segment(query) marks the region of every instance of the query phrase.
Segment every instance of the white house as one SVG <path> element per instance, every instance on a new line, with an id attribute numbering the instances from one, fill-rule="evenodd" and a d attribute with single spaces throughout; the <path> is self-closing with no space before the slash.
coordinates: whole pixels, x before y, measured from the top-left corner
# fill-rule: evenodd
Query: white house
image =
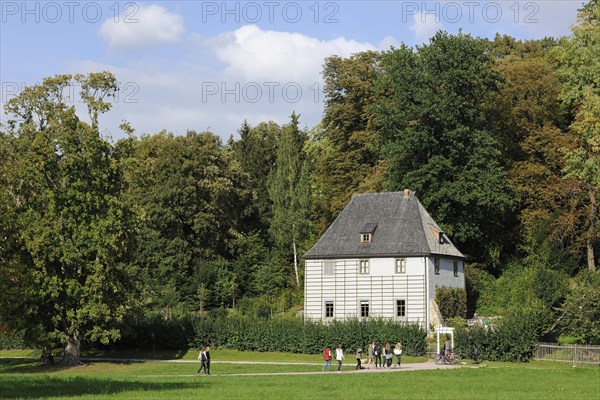
<path id="1" fill-rule="evenodd" d="M 324 320 L 381 317 L 419 323 L 427 328 L 429 323 L 436 322 L 437 309 L 434 300 L 437 287 L 465 288 L 464 267 L 464 256 L 453 244 L 431 217 L 411 190 L 402 192 L 356 194 L 319 240 L 305 255 L 305 292 L 304 315 L 306 320 Z"/>

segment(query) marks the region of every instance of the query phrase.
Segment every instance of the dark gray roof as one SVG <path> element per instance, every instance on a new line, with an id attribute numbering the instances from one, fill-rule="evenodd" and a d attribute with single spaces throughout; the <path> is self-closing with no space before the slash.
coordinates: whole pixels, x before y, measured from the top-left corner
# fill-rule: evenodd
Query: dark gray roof
<path id="1" fill-rule="evenodd" d="M 412 192 L 388 192 L 381 193 L 355 194 L 339 215 L 315 245 L 303 256 L 308 259 L 398 256 L 421 256 L 436 254 L 464 258 L 462 254 L 442 231 Z M 373 234 L 370 243 L 361 243 L 361 234 L 366 229 L 373 226 L 377 228 Z"/>

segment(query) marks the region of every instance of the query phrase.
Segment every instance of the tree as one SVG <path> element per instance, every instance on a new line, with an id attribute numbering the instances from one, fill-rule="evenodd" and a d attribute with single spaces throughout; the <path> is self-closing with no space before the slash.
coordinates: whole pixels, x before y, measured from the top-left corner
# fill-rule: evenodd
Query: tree
<path id="1" fill-rule="evenodd" d="M 284 255 L 292 251 L 296 288 L 300 287 L 298 264 L 298 249 L 303 243 L 309 234 L 310 192 L 310 173 L 304 150 L 306 134 L 298 129 L 298 116 L 292 112 L 290 123 L 283 128 L 277 148 L 277 155 L 275 167 L 269 179 L 269 191 L 273 204 L 273 216 L 271 223 L 270 232 L 278 246 L 284 250 Z"/>
<path id="2" fill-rule="evenodd" d="M 267 232 L 272 215 L 272 203 L 269 196 L 267 180 L 275 165 L 277 142 L 281 133 L 281 129 L 274 121 L 262 122 L 252 128 L 245 120 L 239 131 L 240 139 L 232 143 L 231 147 L 233 151 L 235 160 L 240 164 L 241 168 L 248 176 L 248 188 L 252 196 L 252 201 L 249 205 L 250 209 L 243 223 L 246 231 L 254 231 Z"/>
<path id="3" fill-rule="evenodd" d="M 493 266 L 499 266 L 498 255 L 513 242 L 506 237 L 513 222 L 511 216 L 514 209 L 514 200 L 500 161 L 501 155 L 498 142 L 492 134 L 490 118 L 491 94 L 497 91 L 501 83 L 501 77 L 495 69 L 485 41 L 461 34 L 454 36 L 440 31 L 431 39 L 431 43 L 414 51 L 404 46 L 385 53 L 380 64 L 382 72 L 375 87 L 378 92 L 373 106 L 374 122 L 387 163 L 386 187 L 391 190 L 410 188 L 418 192 L 423 203 L 448 234 L 473 258 L 486 260 Z"/>
<path id="4" fill-rule="evenodd" d="M 573 35 L 562 39 L 559 45 L 551 53 L 552 59 L 558 67 L 557 73 L 564 86 L 561 97 L 566 104 L 570 106 L 573 111 L 574 121 L 570 129 L 580 137 L 579 146 L 575 149 L 565 149 L 567 160 L 565 171 L 568 177 L 577 179 L 586 189 L 589 201 L 587 251 L 587 262 L 589 270 L 596 271 L 596 250 L 598 239 L 598 208 L 596 195 L 600 186 L 600 65 L 600 3 L 596 0 L 591 0 L 579 10 L 578 19 L 579 24 L 572 29 Z"/>
<path id="5" fill-rule="evenodd" d="M 581 245 L 585 246 L 585 197 L 581 186 L 575 178 L 565 179 L 564 169 L 567 162 L 560 148 L 577 148 L 577 136 L 570 132 L 562 132 L 567 124 L 565 115 L 560 106 L 559 97 L 561 86 L 554 70 L 546 58 L 522 57 L 509 57 L 500 60 L 498 69 L 507 81 L 494 97 L 494 131 L 501 145 L 503 163 L 508 170 L 508 178 L 519 205 L 519 219 L 524 249 L 535 251 L 538 246 L 548 246 L 555 251 L 554 259 L 565 261 L 559 267 L 572 273 L 578 268 L 575 264 L 581 255 Z"/>
<path id="6" fill-rule="evenodd" d="M 132 246 L 130 213 L 120 200 L 122 181 L 120 161 L 109 143 L 99 137 L 97 115 L 110 109 L 110 104 L 102 99 L 114 96 L 117 82 L 111 73 L 93 73 L 86 76 L 76 74 L 75 79 L 82 88 L 81 97 L 92 115 L 92 126 L 84 122 L 77 116 L 74 105 L 68 105 L 64 95 L 67 90 L 74 90 L 73 76 L 63 75 L 44 79 L 42 84 L 29 87 L 7 103 L 6 110 L 21 119 L 21 123 L 11 122 L 5 139 L 10 149 L 10 169 L 5 183 L 8 187 L 9 199 L 13 214 L 17 245 L 10 250 L 19 254 L 13 272 L 3 273 L 2 279 L 8 278 L 18 285 L 20 292 L 7 294 L 16 297 L 4 301 L 12 304 L 6 309 L 2 307 L 2 319 L 27 330 L 31 339 L 42 345 L 65 342 L 63 364 L 79 364 L 80 339 L 106 344 L 119 338 L 118 325 L 131 297 L 135 295 L 132 283 L 135 279 L 135 271 L 128 263 Z"/>
<path id="7" fill-rule="evenodd" d="M 355 192 L 381 191 L 383 187 L 383 170 L 380 166 L 378 139 L 370 127 L 371 114 L 368 108 L 373 100 L 374 93 L 372 89 L 377 75 L 380 52 L 366 51 L 344 58 L 333 56 L 326 59 L 323 69 L 325 101 L 324 116 L 321 124 L 323 131 L 319 138 L 313 137 L 315 145 L 313 160 L 316 188 L 314 195 L 318 233 L 322 233 L 345 206 Z"/>
<path id="8" fill-rule="evenodd" d="M 164 132 L 154 135 L 126 139 L 118 143 L 118 147 L 127 154 L 125 179 L 127 186 L 125 197 L 128 205 L 134 210 L 138 223 L 136 255 L 136 264 L 140 267 L 147 291 L 144 299 L 149 307 L 157 307 L 167 310 L 173 306 L 167 300 L 170 295 L 169 288 L 176 288 L 178 293 L 177 302 L 186 304 L 187 310 L 197 310 L 197 287 L 202 284 L 212 289 L 218 271 L 212 271 L 212 261 L 231 256 L 231 243 L 239 236 L 240 225 L 250 201 L 244 174 L 230 151 L 225 148 L 218 137 L 209 132 L 199 133 L 190 130 L 183 137 Z M 211 273 L 199 273 L 200 269 L 205 269 Z"/>

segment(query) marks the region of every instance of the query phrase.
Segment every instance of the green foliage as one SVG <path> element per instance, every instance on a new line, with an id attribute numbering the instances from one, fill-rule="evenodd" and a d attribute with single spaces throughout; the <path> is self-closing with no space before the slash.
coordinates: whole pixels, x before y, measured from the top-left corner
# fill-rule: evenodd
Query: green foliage
<path id="1" fill-rule="evenodd" d="M 186 303 L 192 312 L 197 310 L 197 289 L 202 284 L 214 291 L 209 294 L 207 305 L 230 305 L 240 289 L 245 290 L 249 272 L 233 267 L 229 262 L 232 251 L 242 252 L 249 246 L 244 235 L 238 231 L 246 211 L 245 206 L 249 201 L 249 194 L 244 185 L 245 176 L 239 165 L 222 145 L 218 137 L 208 132 L 200 133 L 190 131 L 184 136 L 175 136 L 164 132 L 151 136 L 144 136 L 139 140 L 131 137 L 118 143 L 119 149 L 127 155 L 125 177 L 127 190 L 124 195 L 128 205 L 134 211 L 137 218 L 137 243 L 135 263 L 140 267 L 147 293 L 145 300 L 153 307 L 166 309 L 173 306 L 172 301 Z M 169 288 L 177 288 L 177 293 L 171 293 Z M 231 289 L 234 282 L 237 286 L 236 290 Z"/>
<path id="2" fill-rule="evenodd" d="M 466 290 L 461 288 L 452 288 L 440 287 L 436 289 L 436 293 L 435 300 L 444 319 L 453 319 L 457 317 L 466 318 L 467 312 L 467 297 Z"/>
<path id="3" fill-rule="evenodd" d="M 484 286 L 484 295 L 479 296 L 477 306 L 477 312 L 482 315 L 506 315 L 509 310 L 513 308 L 525 307 L 532 305 L 536 307 L 539 303 L 550 312 L 552 308 L 561 302 L 567 292 L 567 276 L 560 272 L 549 269 L 543 258 L 539 259 L 539 255 L 532 255 L 525 261 L 530 264 L 524 267 L 520 262 L 516 261 L 509 265 L 500 277 L 491 283 L 488 281 Z"/>
<path id="4" fill-rule="evenodd" d="M 576 282 L 576 285 L 567 296 L 563 304 L 559 307 L 558 311 L 562 314 L 559 320 L 559 324 L 563 333 L 580 338 L 585 344 L 600 344 L 600 276 L 598 273 L 589 272 L 580 274 Z"/>
<path id="5" fill-rule="evenodd" d="M 13 285 L 19 290 L 6 300 L 3 296 L 0 318 L 15 330 L 25 329 L 32 344 L 51 344 L 78 339 L 78 332 L 90 342 L 110 343 L 119 337 L 118 323 L 131 299 L 137 292 L 134 284 L 137 271 L 128 262 L 133 246 L 131 214 L 120 198 L 122 186 L 122 163 L 112 145 L 101 137 L 93 119 L 111 107 L 101 99 L 114 96 L 117 81 L 109 72 L 74 77 L 82 86 L 81 98 L 87 106 L 92 118 L 91 126 L 79 119 L 75 108 L 63 96 L 69 90 L 74 90 L 73 76 L 64 75 L 44 79 L 42 84 L 29 87 L 7 103 L 6 110 L 22 120 L 19 124 L 11 122 L 3 143 L 10 147 L 10 172 L 3 177 L 5 188 L 11 193 L 9 214 L 14 218 L 10 228 L 14 230 L 14 247 L 1 249 L 3 253 L 0 258 L 8 260 L 9 270 L 0 274 L 0 280 L 8 279 L 12 283 L 0 282 L 0 287 Z"/>
<path id="6" fill-rule="evenodd" d="M 246 231 L 257 231 L 264 232 L 268 231 L 270 221 L 273 215 L 272 208 L 272 202 L 268 192 L 268 178 L 274 170 L 277 153 L 277 148 L 282 129 L 272 121 L 259 123 L 256 127 L 251 127 L 245 120 L 239 131 L 240 139 L 231 143 L 231 147 L 233 151 L 235 160 L 239 163 L 242 169 L 248 176 L 247 186 L 251 192 L 252 200 L 248 212 L 243 221 L 244 226 Z"/>
<path id="7" fill-rule="evenodd" d="M 537 304 L 511 309 L 502 319 L 497 327 L 484 327 L 477 325 L 459 328 L 455 331 L 455 351 L 462 356 L 479 360 L 522 362 L 531 360 L 537 342 L 540 335 L 549 322 L 549 312 L 545 306 L 537 302 Z"/>
<path id="8" fill-rule="evenodd" d="M 499 162 L 501 152 L 497 140 L 492 134 L 492 120 L 488 111 L 491 107 L 492 95 L 501 85 L 501 76 L 495 69 L 485 41 L 460 33 L 455 36 L 439 31 L 431 40 L 430 44 L 413 50 L 405 46 L 385 52 L 380 63 L 381 73 L 375 86 L 377 93 L 372 109 L 374 125 L 381 141 L 388 168 L 386 187 L 391 190 L 401 190 L 408 187 L 418 192 L 424 205 L 442 227 L 464 252 L 478 259 L 485 259 L 488 248 L 496 246 L 501 249 L 513 243 L 504 237 L 511 224 L 511 216 L 515 206 L 506 175 Z"/>
<path id="9" fill-rule="evenodd" d="M 290 124 L 283 128 L 277 150 L 277 157 L 276 162 L 268 181 L 268 191 L 273 203 L 273 215 L 269 231 L 284 258 L 293 259 L 294 270 L 296 287 L 300 287 L 298 261 L 298 250 L 308 237 L 310 225 L 309 215 L 310 211 L 311 187 L 309 166 L 304 149 L 306 134 L 298 129 L 299 120 L 297 115 L 293 112 Z"/>
<path id="10" fill-rule="evenodd" d="M 579 24 L 572 28 L 573 35 L 565 38 L 551 52 L 552 59 L 558 68 L 557 73 L 564 86 L 560 96 L 564 102 L 571 107 L 574 120 L 569 128 L 580 137 L 579 145 L 576 149 L 564 148 L 567 161 L 565 168 L 567 176 L 576 179 L 585 188 L 589 198 L 588 228 L 586 245 L 587 249 L 588 268 L 592 271 L 596 271 L 596 254 L 598 242 L 598 230 L 596 223 L 598 216 L 598 207 L 596 198 L 600 184 L 600 65 L 597 61 L 600 56 L 600 3 L 596 0 L 591 0 L 579 10 L 578 19 Z"/>
<path id="11" fill-rule="evenodd" d="M 471 317 L 474 315 L 477 309 L 478 305 L 485 304 L 492 304 L 493 300 L 489 297 L 492 295 L 492 288 L 494 284 L 494 277 L 487 272 L 481 269 L 477 265 L 465 264 L 465 271 L 466 292 L 467 302 L 467 316 Z"/>
<path id="12" fill-rule="evenodd" d="M 162 315 L 158 314 L 142 315 L 144 314 L 129 314 L 124 320 L 120 327 L 121 335 L 120 339 L 111 345 L 110 349 L 164 350 L 181 350 L 187 348 L 189 339 L 193 334 L 192 317 L 181 316 L 177 316 L 173 318 L 167 319 Z"/>
<path id="13" fill-rule="evenodd" d="M 22 349 L 26 347 L 25 338 L 24 340 L 25 332 L 23 331 L 15 332 L 8 329 L 4 326 L 0 324 L 0 350 L 9 349 Z"/>
<path id="14" fill-rule="evenodd" d="M 314 199 L 314 210 L 318 233 L 322 234 L 347 203 L 353 193 L 379 191 L 383 190 L 383 170 L 380 166 L 379 143 L 370 126 L 371 114 L 369 108 L 374 99 L 373 86 L 379 73 L 378 66 L 382 54 L 372 51 L 364 51 L 345 58 L 331 56 L 326 59 L 323 68 L 325 103 L 320 135 L 315 140 L 313 159 L 316 187 Z"/>
<path id="15" fill-rule="evenodd" d="M 582 344 L 583 344 L 583 341 L 581 337 L 567 336 L 561 335 L 557 340 L 558 343 L 563 345 Z"/>
<path id="16" fill-rule="evenodd" d="M 394 343 L 401 342 L 406 355 L 418 356 L 426 353 L 426 332 L 416 324 L 404 324 L 386 320 L 371 320 L 367 321 L 353 320 L 345 322 L 335 321 L 329 324 L 305 322 L 295 318 L 278 318 L 267 320 L 263 320 L 246 317 L 234 317 L 232 318 L 199 318 L 194 322 L 195 336 L 189 345 L 197 347 L 209 344 L 219 347 L 248 351 L 270 351 L 294 353 L 320 354 L 327 345 L 334 346 L 341 344 L 349 351 L 354 351 L 359 347 L 366 349 L 371 342 L 376 341 Z"/>

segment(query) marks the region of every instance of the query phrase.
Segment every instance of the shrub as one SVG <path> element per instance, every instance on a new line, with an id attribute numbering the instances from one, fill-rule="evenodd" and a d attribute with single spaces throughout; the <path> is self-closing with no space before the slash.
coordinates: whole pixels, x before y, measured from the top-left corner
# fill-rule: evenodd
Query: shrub
<path id="1" fill-rule="evenodd" d="M 465 289 L 459 288 L 450 288 L 442 287 L 436 289 L 436 293 L 435 300 L 444 319 L 451 319 L 457 317 L 466 318 L 467 310 L 467 298 Z"/>
<path id="2" fill-rule="evenodd" d="M 24 331 L 16 332 L 12 331 L 7 328 L 4 325 L 0 324 L 0 349 L 22 349 L 26 347 L 24 337 Z"/>
<path id="3" fill-rule="evenodd" d="M 189 345 L 200 347 L 207 344 L 219 347 L 236 349 L 244 351 L 264 351 L 315 354 L 320 354 L 326 345 L 334 346 L 341 344 L 347 349 L 353 352 L 359 347 L 364 349 L 373 341 L 378 340 L 383 343 L 387 342 L 394 344 L 399 341 L 403 344 L 404 354 L 418 356 L 426 353 L 426 333 L 419 325 L 402 323 L 386 320 L 375 320 L 363 321 L 359 320 L 335 321 L 330 324 L 325 324 L 318 322 L 304 322 L 297 318 L 276 318 L 269 320 L 262 320 L 241 316 L 229 318 L 197 318 L 194 322 L 194 336 Z"/>
<path id="4" fill-rule="evenodd" d="M 121 338 L 117 341 L 109 346 L 111 348 L 149 350 L 181 350 L 188 346 L 189 338 L 193 333 L 192 320 L 188 316 L 177 317 L 167 320 L 160 314 L 151 314 L 153 315 L 133 316 L 125 319 L 120 328 L 121 332 Z M 104 347 L 97 344 L 96 347 Z"/>
<path id="5" fill-rule="evenodd" d="M 521 307 L 512 309 L 507 313 L 495 329 L 482 327 L 478 325 L 456 329 L 455 344 L 455 349 L 461 356 L 478 360 L 483 359 L 494 361 L 527 362 L 532 358 L 538 338 L 549 319 L 549 311 L 539 303 L 525 304 Z"/>

